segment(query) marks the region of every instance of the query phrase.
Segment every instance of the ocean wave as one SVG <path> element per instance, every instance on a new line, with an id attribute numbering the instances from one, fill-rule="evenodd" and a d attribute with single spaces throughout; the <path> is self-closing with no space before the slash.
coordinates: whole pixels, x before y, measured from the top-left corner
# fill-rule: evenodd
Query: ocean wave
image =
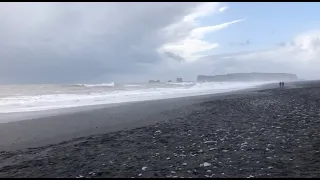
<path id="1" fill-rule="evenodd" d="M 173 86 L 164 88 L 160 87 L 144 88 L 131 88 L 126 90 L 118 89 L 111 91 L 95 91 L 95 89 L 89 93 L 83 94 L 46 94 L 31 96 L 13 96 L 0 98 L 0 113 L 26 112 L 31 111 L 36 111 L 65 108 L 95 105 L 103 104 L 107 104 L 142 101 L 174 98 L 190 96 L 210 94 L 233 91 L 253 87 L 271 82 L 242 82 L 218 83 L 208 82 L 206 83 L 196 83 L 191 86 Z M 106 86 L 114 85 L 114 83 L 110 83 L 106 84 L 89 84 L 89 87 Z"/>
<path id="2" fill-rule="evenodd" d="M 124 87 L 139 87 L 141 85 L 124 85 Z"/>
<path id="3" fill-rule="evenodd" d="M 188 86 L 196 84 L 193 82 L 167 82 L 167 84 L 174 85 Z"/>
<path id="4" fill-rule="evenodd" d="M 115 85 L 115 83 L 113 82 L 109 83 L 105 83 L 97 84 L 77 84 L 77 86 L 90 87 L 114 87 Z"/>

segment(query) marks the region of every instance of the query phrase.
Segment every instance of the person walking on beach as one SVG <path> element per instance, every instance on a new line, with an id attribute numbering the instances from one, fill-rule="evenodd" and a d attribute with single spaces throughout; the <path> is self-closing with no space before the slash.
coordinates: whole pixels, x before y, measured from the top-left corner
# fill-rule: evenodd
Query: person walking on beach
<path id="1" fill-rule="evenodd" d="M 284 88 L 284 82 L 279 82 L 279 84 L 280 88 Z"/>

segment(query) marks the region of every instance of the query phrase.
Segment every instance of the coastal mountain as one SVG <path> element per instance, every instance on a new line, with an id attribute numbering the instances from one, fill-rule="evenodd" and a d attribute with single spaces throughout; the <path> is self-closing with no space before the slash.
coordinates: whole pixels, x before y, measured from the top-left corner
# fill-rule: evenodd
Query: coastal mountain
<path id="1" fill-rule="evenodd" d="M 198 75 L 197 80 L 199 82 L 203 82 L 207 81 L 216 82 L 235 81 L 282 81 L 294 81 L 298 80 L 298 79 L 297 75 L 293 74 L 283 73 L 231 73 L 233 74 L 218 75 L 210 76 L 202 75 Z"/>

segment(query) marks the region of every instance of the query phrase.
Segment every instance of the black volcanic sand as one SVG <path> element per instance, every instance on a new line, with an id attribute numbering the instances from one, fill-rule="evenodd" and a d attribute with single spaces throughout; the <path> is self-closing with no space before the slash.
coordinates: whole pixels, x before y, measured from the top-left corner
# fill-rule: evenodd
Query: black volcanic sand
<path id="1" fill-rule="evenodd" d="M 0 177 L 186 177 L 320 177 L 320 83 L 310 86 L 305 85 L 298 88 L 261 90 L 251 94 L 235 95 L 222 99 L 208 99 L 201 103 L 194 104 L 194 108 L 182 108 L 178 110 L 188 112 L 156 124 L 124 131 L 119 131 L 101 135 L 90 136 L 43 147 L 11 152 L 0 152 Z M 171 114 L 170 110 L 162 113 Z"/>

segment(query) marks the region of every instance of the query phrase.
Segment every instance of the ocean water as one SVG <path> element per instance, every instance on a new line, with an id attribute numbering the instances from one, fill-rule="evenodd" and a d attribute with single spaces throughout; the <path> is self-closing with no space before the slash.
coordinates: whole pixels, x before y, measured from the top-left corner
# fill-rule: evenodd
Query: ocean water
<path id="1" fill-rule="evenodd" d="M 258 86 L 271 82 L 217 82 L 195 83 L 191 82 L 175 83 L 145 84 L 118 84 L 111 82 L 113 83 L 93 84 L 54 85 L 0 85 L 0 113 L 7 113 L 24 112 L 37 111 L 85 106 L 128 102 L 153 100 L 192 96 L 218 93 L 244 89 Z"/>

